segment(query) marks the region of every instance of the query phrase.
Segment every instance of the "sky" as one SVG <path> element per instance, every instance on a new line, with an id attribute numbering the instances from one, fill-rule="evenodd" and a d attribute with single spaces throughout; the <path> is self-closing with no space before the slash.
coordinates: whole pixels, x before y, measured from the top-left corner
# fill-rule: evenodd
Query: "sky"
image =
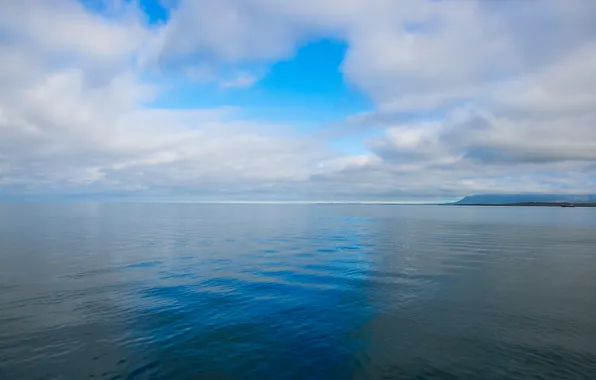
<path id="1" fill-rule="evenodd" d="M 331 200 L 420 201 L 456 198 L 471 194 L 494 193 L 594 193 L 596 188 L 596 1 L 590 0 L 131 0 L 0 0 L 0 197 L 81 197 L 188 200 Z"/>

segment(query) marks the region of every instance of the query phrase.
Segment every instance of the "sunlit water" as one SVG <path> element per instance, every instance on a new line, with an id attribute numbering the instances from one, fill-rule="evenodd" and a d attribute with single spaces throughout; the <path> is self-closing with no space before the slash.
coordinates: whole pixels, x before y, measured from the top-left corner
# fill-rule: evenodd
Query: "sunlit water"
<path id="1" fill-rule="evenodd" d="M 596 209 L 353 205 L 211 205 L 187 204 L 0 204 L 0 379 L 290 379 L 596 379 Z"/>

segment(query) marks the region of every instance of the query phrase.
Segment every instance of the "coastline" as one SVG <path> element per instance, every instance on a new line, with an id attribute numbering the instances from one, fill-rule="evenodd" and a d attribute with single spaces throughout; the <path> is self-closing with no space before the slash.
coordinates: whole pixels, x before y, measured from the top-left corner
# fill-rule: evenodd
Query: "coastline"
<path id="1" fill-rule="evenodd" d="M 513 203 L 491 204 L 473 204 L 453 203 L 447 205 L 456 206 L 490 206 L 513 207 L 562 207 L 566 202 L 520 202 L 518 203 Z M 573 207 L 596 207 L 596 203 L 573 203 Z"/>

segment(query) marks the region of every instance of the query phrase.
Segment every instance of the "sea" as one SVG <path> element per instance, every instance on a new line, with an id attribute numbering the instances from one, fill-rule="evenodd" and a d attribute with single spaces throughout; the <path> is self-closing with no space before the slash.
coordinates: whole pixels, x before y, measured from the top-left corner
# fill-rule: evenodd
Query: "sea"
<path id="1" fill-rule="evenodd" d="M 479 379 L 596 380 L 596 209 L 578 208 L 339 204 L 71 203 L 0 203 L 0 380 L 83 379 Z"/>

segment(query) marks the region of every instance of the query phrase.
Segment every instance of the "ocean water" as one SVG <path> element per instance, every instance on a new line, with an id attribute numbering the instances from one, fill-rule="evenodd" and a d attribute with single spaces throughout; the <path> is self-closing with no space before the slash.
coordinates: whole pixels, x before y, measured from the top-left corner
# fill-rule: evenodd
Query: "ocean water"
<path id="1" fill-rule="evenodd" d="M 230 205 L 186 204 L 0 204 L 0 380 L 57 379 L 551 379 L 555 380 L 596 379 L 596 209 L 359 205 Z"/>

